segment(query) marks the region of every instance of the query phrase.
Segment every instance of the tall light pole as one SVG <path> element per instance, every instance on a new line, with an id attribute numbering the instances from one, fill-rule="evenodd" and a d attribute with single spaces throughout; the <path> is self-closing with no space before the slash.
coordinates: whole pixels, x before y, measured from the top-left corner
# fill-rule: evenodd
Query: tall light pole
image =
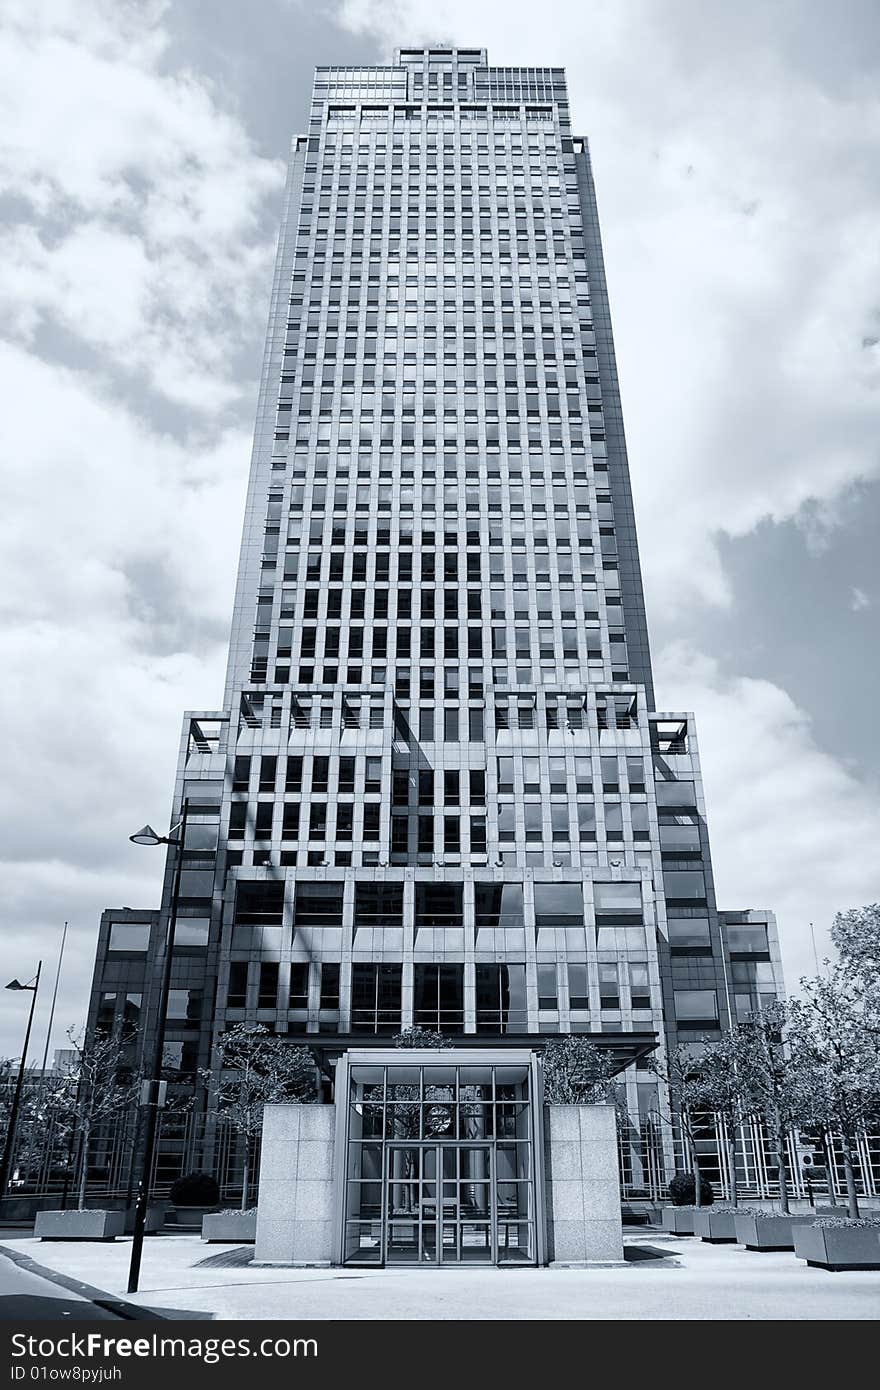
<path id="1" fill-rule="evenodd" d="M 144 1133 L 142 1166 L 135 1209 L 132 1248 L 127 1292 L 137 1292 L 149 1196 L 156 1147 L 167 1012 L 170 989 L 172 962 L 189 801 L 183 799 L 180 822 L 173 827 L 170 836 L 160 836 L 148 824 L 129 838 L 133 843 L 150 846 L 167 845 L 176 849 L 176 858 L 165 944 L 165 955 L 158 1001 L 152 1066 L 145 1087 L 146 1120 Z"/>
<path id="2" fill-rule="evenodd" d="M 32 997 L 19 1069 L 13 1098 L 0 1168 L 0 1200 L 6 1195 L 12 1163 L 16 1130 L 31 1030 L 40 978 L 42 962 L 39 960 L 36 974 L 32 981 L 23 984 L 16 978 L 4 987 L 13 991 L 32 991 Z"/>
<path id="3" fill-rule="evenodd" d="M 68 921 L 64 920 L 63 929 L 55 979 L 41 1069 L 41 1081 L 45 1079 L 45 1074 L 57 999 L 62 964 L 68 928 Z"/>

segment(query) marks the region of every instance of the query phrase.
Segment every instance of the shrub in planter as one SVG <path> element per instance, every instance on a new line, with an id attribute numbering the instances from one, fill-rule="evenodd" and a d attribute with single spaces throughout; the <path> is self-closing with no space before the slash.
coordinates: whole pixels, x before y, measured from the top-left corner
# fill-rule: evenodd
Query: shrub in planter
<path id="1" fill-rule="evenodd" d="M 737 1209 L 732 1207 L 714 1205 L 694 1210 L 694 1234 L 707 1243 L 736 1243 L 735 1217 Z"/>
<path id="2" fill-rule="evenodd" d="M 734 1218 L 736 1239 L 748 1249 L 758 1251 L 794 1250 L 794 1227 L 812 1224 L 814 1217 L 812 1212 L 804 1214 L 789 1214 L 752 1208 L 740 1208 Z"/>
<path id="3" fill-rule="evenodd" d="M 697 1209 L 692 1206 L 669 1205 L 662 1208 L 661 1221 L 661 1226 L 664 1231 L 678 1235 L 694 1236 L 694 1220 Z"/>
<path id="4" fill-rule="evenodd" d="M 244 1211 L 228 1209 L 220 1212 L 205 1215 L 202 1222 L 202 1239 L 210 1243 L 253 1243 L 256 1239 L 257 1208 L 252 1208 Z"/>
<path id="5" fill-rule="evenodd" d="M 80 1240 L 109 1241 L 124 1233 L 125 1214 L 121 1211 L 96 1209 L 70 1209 L 66 1210 L 48 1210 L 37 1213 L 34 1228 L 35 1237 L 42 1240 Z"/>
<path id="6" fill-rule="evenodd" d="M 862 1269 L 871 1270 L 880 1269 L 880 1217 L 857 1218 L 822 1218 L 794 1228 L 794 1248 L 796 1256 L 806 1261 L 808 1265 L 833 1271 Z"/>
<path id="7" fill-rule="evenodd" d="M 191 1172 L 180 1177 L 171 1185 L 170 1198 L 175 1207 L 216 1207 L 220 1197 L 219 1187 L 214 1176 L 204 1172 Z"/>
<path id="8" fill-rule="evenodd" d="M 696 1202 L 696 1184 L 694 1176 L 691 1172 L 679 1171 L 674 1174 L 668 1186 L 669 1197 L 673 1206 L 686 1207 L 693 1207 Z M 701 1177 L 701 1206 L 710 1206 L 714 1200 L 713 1188 L 705 1177 Z"/>

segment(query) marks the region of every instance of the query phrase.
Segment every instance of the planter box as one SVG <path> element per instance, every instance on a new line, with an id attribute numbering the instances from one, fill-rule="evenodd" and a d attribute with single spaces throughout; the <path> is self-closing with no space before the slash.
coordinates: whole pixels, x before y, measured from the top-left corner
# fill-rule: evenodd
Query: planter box
<path id="1" fill-rule="evenodd" d="M 714 1211 L 711 1206 L 694 1212 L 694 1234 L 709 1243 L 736 1243 L 737 1239 L 735 1227 L 735 1219 L 736 1213 L 732 1211 Z"/>
<path id="2" fill-rule="evenodd" d="M 794 1249 L 794 1227 L 808 1225 L 814 1220 L 813 1213 L 801 1215 L 777 1216 L 769 1214 L 765 1215 L 735 1215 L 736 1240 L 748 1249 L 756 1251 L 781 1251 Z"/>
<path id="3" fill-rule="evenodd" d="M 201 1236 L 204 1241 L 216 1243 L 222 1242 L 233 1243 L 254 1243 L 256 1239 L 256 1211 L 245 1213 L 217 1213 L 205 1215 L 202 1223 Z"/>
<path id="4" fill-rule="evenodd" d="M 678 1235 L 694 1235 L 694 1221 L 695 1213 L 693 1209 L 673 1206 L 664 1206 L 662 1210 L 661 1226 L 664 1231 Z"/>
<path id="5" fill-rule="evenodd" d="M 877 1226 L 859 1227 L 827 1227 L 812 1224 L 798 1226 L 794 1232 L 794 1249 L 796 1256 L 806 1261 L 808 1265 L 835 1271 L 864 1269 L 869 1270 L 880 1270 L 880 1230 Z"/>
<path id="6" fill-rule="evenodd" d="M 166 1223 L 192 1230 L 201 1230 L 203 1220 L 205 1216 L 216 1212 L 216 1206 L 203 1206 L 176 1206 L 165 1216 Z"/>
<path id="7" fill-rule="evenodd" d="M 122 1211 L 87 1210 L 51 1210 L 38 1213 L 35 1220 L 34 1237 L 45 1240 L 111 1240 L 124 1233 L 125 1215 Z"/>
<path id="8" fill-rule="evenodd" d="M 162 1228 L 165 1218 L 165 1206 L 151 1205 L 147 1209 L 145 1227 L 145 1234 L 154 1235 Z M 125 1234 L 132 1234 L 134 1229 L 134 1208 L 130 1207 L 125 1214 Z"/>

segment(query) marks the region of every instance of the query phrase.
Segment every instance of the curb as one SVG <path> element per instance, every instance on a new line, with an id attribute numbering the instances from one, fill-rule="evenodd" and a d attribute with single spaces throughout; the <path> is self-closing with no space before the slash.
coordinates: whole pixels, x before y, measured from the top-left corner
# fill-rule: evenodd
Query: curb
<path id="1" fill-rule="evenodd" d="M 41 1265 L 30 1257 L 0 1243 L 0 1253 L 18 1266 L 88 1300 L 96 1306 L 127 1320 L 166 1320 L 165 1315 L 113 1296 L 105 1291 Z"/>

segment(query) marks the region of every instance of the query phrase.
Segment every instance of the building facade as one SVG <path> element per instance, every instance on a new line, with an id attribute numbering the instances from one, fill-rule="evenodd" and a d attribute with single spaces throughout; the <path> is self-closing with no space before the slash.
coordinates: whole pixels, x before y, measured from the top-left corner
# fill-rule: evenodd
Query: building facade
<path id="1" fill-rule="evenodd" d="M 317 69 L 308 131 L 293 141 L 269 317 L 223 706 L 185 716 L 172 821 L 188 811 L 167 1041 L 183 1083 L 211 1064 L 212 1039 L 236 1021 L 258 1022 L 316 1050 L 328 1075 L 346 1048 L 413 1026 L 439 1031 L 467 1046 L 528 1048 L 557 1033 L 586 1033 L 619 1057 L 634 1134 L 623 1177 L 635 1192 L 670 1155 L 653 1147 L 656 1081 L 641 1065 L 650 1050 L 711 1035 L 782 987 L 774 922 L 769 912 L 720 913 L 716 905 L 694 716 L 655 709 L 645 607 L 588 142 L 573 134 L 562 69 L 490 67 L 483 49 L 402 49 L 387 67 Z M 158 913 L 104 913 L 90 1021 L 119 1019 L 136 995 L 149 1042 L 173 882 L 173 852 Z"/>

